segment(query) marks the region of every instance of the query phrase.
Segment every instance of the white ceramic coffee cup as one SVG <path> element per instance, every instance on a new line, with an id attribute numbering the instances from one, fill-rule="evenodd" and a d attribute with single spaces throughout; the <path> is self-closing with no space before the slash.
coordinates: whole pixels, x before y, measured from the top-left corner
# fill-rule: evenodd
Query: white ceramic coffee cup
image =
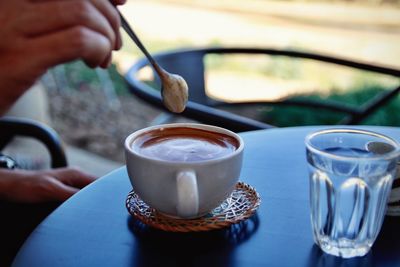
<path id="1" fill-rule="evenodd" d="M 232 193 L 239 178 L 241 169 L 244 146 L 244 142 L 240 136 L 226 129 L 209 125 L 189 123 L 175 123 L 149 127 L 135 132 L 128 136 L 125 141 L 125 154 L 128 173 L 133 189 L 143 201 L 147 203 L 149 206 L 166 215 L 181 218 L 195 218 L 206 214 L 219 205 Z M 225 134 L 232 137 L 237 140 L 238 148 L 227 155 L 217 158 L 195 162 L 179 162 L 167 161 L 142 155 L 132 148 L 132 144 L 137 137 L 141 136 L 147 132 L 163 128 L 172 128 L 175 127 L 186 127 L 200 129 L 213 132 Z"/>

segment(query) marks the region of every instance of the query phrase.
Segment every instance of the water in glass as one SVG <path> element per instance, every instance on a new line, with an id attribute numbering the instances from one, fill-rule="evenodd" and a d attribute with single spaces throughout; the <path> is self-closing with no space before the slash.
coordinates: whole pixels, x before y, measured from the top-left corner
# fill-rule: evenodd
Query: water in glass
<path id="1" fill-rule="evenodd" d="M 310 171 L 310 190 L 311 220 L 315 242 L 319 245 L 322 250 L 330 254 L 347 258 L 365 255 L 370 249 L 379 233 L 386 210 L 386 206 L 396 168 L 396 157 L 389 159 L 385 158 L 380 159 L 377 154 L 367 150 L 368 146 L 362 145 L 349 146 L 345 145 L 335 146 L 331 145 L 324 146 L 318 151 L 312 151 L 307 146 L 307 159 Z M 386 147 L 392 152 L 396 147 Z"/>

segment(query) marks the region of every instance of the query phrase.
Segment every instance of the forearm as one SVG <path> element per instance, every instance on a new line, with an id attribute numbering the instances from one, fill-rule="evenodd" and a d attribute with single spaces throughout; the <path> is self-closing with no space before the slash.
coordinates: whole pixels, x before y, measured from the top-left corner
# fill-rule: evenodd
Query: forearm
<path id="1" fill-rule="evenodd" d="M 0 96 L 1 94 L 0 101 L 0 117 L 4 115 L 18 99 L 25 91 L 21 90 L 12 90 L 8 90 L 8 88 L 4 87 L 1 84 L 0 86 Z"/>
<path id="2" fill-rule="evenodd" d="M 17 172 L 16 174 L 13 170 L 1 169 L 0 170 L 0 200 L 8 200 L 9 198 L 9 194 L 11 191 L 12 187 L 13 187 L 16 180 L 16 178 L 15 176 L 19 174 Z"/>
<path id="3" fill-rule="evenodd" d="M 2 54 L 0 46 L 0 116 L 4 115 L 18 99 L 20 97 L 44 74 L 46 70 L 45 68 L 35 68 L 25 69 L 28 64 L 23 62 L 16 59 L 12 59 L 17 53 L 22 54 L 22 52 L 12 50 L 8 53 Z M 22 57 L 26 58 L 26 55 L 22 55 Z"/>

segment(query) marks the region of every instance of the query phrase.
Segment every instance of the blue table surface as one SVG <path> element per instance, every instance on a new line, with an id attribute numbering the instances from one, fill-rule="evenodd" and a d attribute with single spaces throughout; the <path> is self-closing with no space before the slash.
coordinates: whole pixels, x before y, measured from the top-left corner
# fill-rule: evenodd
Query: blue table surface
<path id="1" fill-rule="evenodd" d="M 125 199 L 131 188 L 125 167 L 116 170 L 101 178 L 72 197 L 62 205 L 37 227 L 20 250 L 12 266 L 16 267 L 35 266 L 230 266 L 394 266 L 400 266 L 400 217 L 386 217 L 382 230 L 370 253 L 363 257 L 345 260 L 322 253 L 320 249 L 313 244 L 309 213 L 309 192 L 308 173 L 305 156 L 304 138 L 308 133 L 324 127 L 298 127 L 256 131 L 241 134 L 245 142 L 244 160 L 240 180 L 253 186 L 260 194 L 262 202 L 255 216 L 245 222 L 226 229 L 200 233 L 171 233 L 153 229 L 138 222 L 125 209 Z M 400 141 L 400 128 L 356 126 L 385 134 Z"/>

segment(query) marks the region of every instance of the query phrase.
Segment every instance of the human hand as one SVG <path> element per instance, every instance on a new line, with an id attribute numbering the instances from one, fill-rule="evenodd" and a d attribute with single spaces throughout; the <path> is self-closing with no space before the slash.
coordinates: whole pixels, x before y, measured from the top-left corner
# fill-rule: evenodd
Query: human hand
<path id="1" fill-rule="evenodd" d="M 126 0 L 69 0 L 14 0 L 10 1 L 0 1 L 0 34 L 1 38 L 0 47 L 0 92 L 5 95 L 0 96 L 0 115 L 21 95 L 50 67 L 76 59 L 81 59 L 90 67 L 106 67 L 111 63 L 112 50 L 118 50 L 122 45 L 120 33 L 120 20 L 114 5 L 123 4 Z"/>
<path id="2" fill-rule="evenodd" d="M 38 171 L 12 170 L 0 169 L 0 198 L 8 201 L 28 203 L 37 203 L 49 201 L 64 201 L 77 192 L 82 188 L 96 179 L 92 176 L 73 168 L 59 168 L 50 170 Z"/>

